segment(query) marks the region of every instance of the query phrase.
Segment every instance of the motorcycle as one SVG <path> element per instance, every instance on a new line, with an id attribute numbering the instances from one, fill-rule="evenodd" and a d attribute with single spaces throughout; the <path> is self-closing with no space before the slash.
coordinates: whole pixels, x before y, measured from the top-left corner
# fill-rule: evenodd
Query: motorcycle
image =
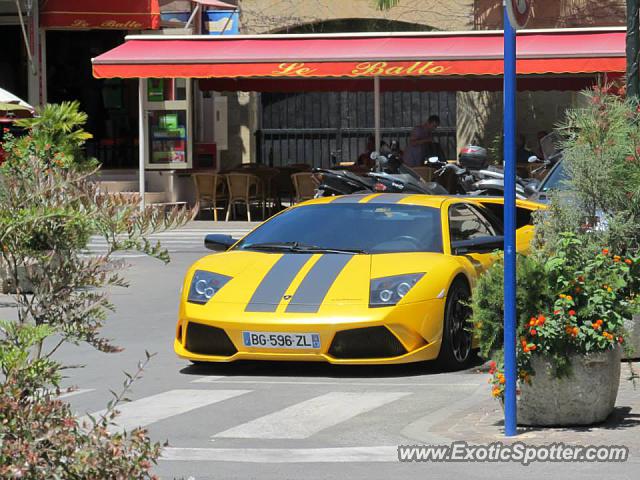
<path id="1" fill-rule="evenodd" d="M 445 194 L 449 193 L 442 186 L 435 182 L 425 182 L 415 171 L 403 164 L 398 152 L 394 151 L 392 142 L 392 149 L 388 149 L 388 155 L 382 155 L 376 151 L 371 154 L 371 159 L 376 163 L 373 171 L 369 172 L 363 177 L 349 171 L 317 168 L 312 171 L 323 176 L 316 193 L 316 198 L 325 196 L 344 195 L 359 193 L 403 193 L 426 194 Z"/>

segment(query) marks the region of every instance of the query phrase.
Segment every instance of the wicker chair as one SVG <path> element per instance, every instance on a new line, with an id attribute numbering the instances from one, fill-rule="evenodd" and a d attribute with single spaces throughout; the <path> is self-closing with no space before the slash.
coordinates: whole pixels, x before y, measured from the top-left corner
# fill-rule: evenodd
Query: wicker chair
<path id="1" fill-rule="evenodd" d="M 435 171 L 432 167 L 426 166 L 418 166 L 416 167 L 410 167 L 426 182 L 431 182 L 433 177 L 433 172 Z"/>
<path id="2" fill-rule="evenodd" d="M 227 187 L 224 175 L 213 173 L 197 173 L 193 175 L 194 184 L 196 189 L 196 202 L 194 209 L 193 218 L 197 216 L 200 210 L 213 210 L 213 220 L 218 222 L 218 209 L 224 207 L 218 205 L 227 203 Z"/>
<path id="3" fill-rule="evenodd" d="M 299 172 L 291 175 L 291 179 L 295 190 L 295 194 L 294 203 L 297 203 L 314 198 L 316 191 L 317 183 L 313 174 L 309 172 Z"/>
<path id="4" fill-rule="evenodd" d="M 234 218 L 235 218 L 235 205 L 240 204 L 245 205 L 247 214 L 247 220 L 251 222 L 251 212 L 250 210 L 251 204 L 259 204 L 262 208 L 262 216 L 264 219 L 265 213 L 265 198 L 264 191 L 260 178 L 256 175 L 245 173 L 239 173 L 233 172 L 226 175 L 228 189 L 229 195 L 226 216 L 228 222 L 233 208 Z"/>

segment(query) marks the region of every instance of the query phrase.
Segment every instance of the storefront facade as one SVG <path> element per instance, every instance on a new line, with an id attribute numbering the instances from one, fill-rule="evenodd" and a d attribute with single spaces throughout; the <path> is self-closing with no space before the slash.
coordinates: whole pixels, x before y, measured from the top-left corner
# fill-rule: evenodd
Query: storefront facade
<path id="1" fill-rule="evenodd" d="M 126 35 L 139 33 L 166 34 L 199 33 L 206 29 L 247 34 L 289 33 L 303 35 L 321 33 L 381 31 L 463 31 L 488 29 L 497 26 L 501 0 L 487 0 L 442 2 L 435 0 L 416 2 L 403 0 L 389 12 L 379 12 L 371 0 L 319 0 L 312 2 L 293 0 L 145 0 L 112 2 L 59 0 L 22 1 L 33 63 L 30 68 L 26 53 L 8 60 L 27 79 L 28 97 L 33 104 L 78 99 L 90 118 L 89 130 L 95 135 L 88 152 L 101 160 L 106 178 L 134 178 L 141 162 L 148 171 L 146 189 L 167 193 L 166 200 L 191 197 L 190 171 L 226 169 L 235 165 L 255 162 L 279 167 L 296 161 L 326 167 L 337 157 L 343 161 L 353 160 L 365 148 L 374 128 L 373 89 L 326 91 L 296 91 L 289 84 L 259 92 L 226 87 L 200 88 L 198 81 L 185 76 L 167 80 L 147 79 L 140 88 L 136 80 L 118 78 L 94 79 L 88 60 L 123 43 Z M 383 140 L 397 139 L 404 145 L 411 129 L 432 114 L 438 114 L 443 122 L 438 134 L 449 158 L 455 158 L 460 147 L 471 142 L 489 147 L 500 137 L 501 93 L 474 87 L 457 91 L 432 85 L 427 89 L 417 87 L 409 91 L 380 91 L 380 126 Z M 531 27 L 591 26 L 624 24 L 624 2 L 613 0 L 599 1 L 599 11 L 583 0 L 537 1 Z M 519 129 L 533 142 L 538 131 L 551 129 L 566 108 L 577 105 L 576 89 L 549 90 L 543 94 L 527 91 L 519 92 Z M 21 29 L 15 24 L 4 32 L 13 43 Z M 0 20 L 3 5 L 16 3 L 0 0 Z M 25 79 L 19 78 L 17 83 L 24 88 Z"/>

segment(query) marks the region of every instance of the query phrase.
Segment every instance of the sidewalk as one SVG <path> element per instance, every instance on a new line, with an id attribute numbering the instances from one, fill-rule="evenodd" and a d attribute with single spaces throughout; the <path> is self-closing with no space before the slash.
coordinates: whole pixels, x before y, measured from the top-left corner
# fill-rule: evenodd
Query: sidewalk
<path id="1" fill-rule="evenodd" d="M 511 438 L 504 437 L 503 422 L 503 412 L 499 402 L 491 398 L 488 383 L 486 388 L 481 387 L 467 400 L 471 401 L 471 406 L 467 405 L 464 409 L 451 414 L 431 425 L 430 432 L 424 432 L 423 438 L 417 438 L 415 429 L 412 433 L 412 438 L 427 443 L 435 436 L 452 440 L 462 440 L 472 443 L 488 443 L 496 441 L 510 442 L 523 441 L 533 444 L 550 444 L 556 442 L 585 445 L 595 444 L 600 445 L 623 445 L 628 447 L 633 454 L 640 455 L 640 383 L 634 388 L 633 382 L 629 381 L 630 372 L 627 364 L 623 361 L 621 373 L 620 387 L 615 410 L 604 423 L 588 427 L 542 428 L 520 427 L 518 436 Z M 640 362 L 634 362 L 634 370 L 640 368 Z M 488 374 L 479 372 L 479 376 L 489 378 Z"/>
<path id="2" fill-rule="evenodd" d="M 258 226 L 261 222 L 233 221 L 226 222 L 222 221 L 215 222 L 211 220 L 192 220 L 178 230 L 186 230 L 209 231 L 213 232 L 220 231 L 240 231 L 242 230 L 249 231 Z"/>

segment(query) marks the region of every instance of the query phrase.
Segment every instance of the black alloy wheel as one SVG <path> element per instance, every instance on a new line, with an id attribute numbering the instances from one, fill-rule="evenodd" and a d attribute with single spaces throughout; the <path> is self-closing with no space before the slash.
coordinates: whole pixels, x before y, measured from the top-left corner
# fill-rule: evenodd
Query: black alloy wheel
<path id="1" fill-rule="evenodd" d="M 456 370 L 466 368 L 469 364 L 472 358 L 472 334 L 469 330 L 468 319 L 471 313 L 470 307 L 467 305 L 470 298 L 470 290 L 466 282 L 459 278 L 452 283 L 448 293 L 445 308 L 443 336 L 440 352 L 438 358 L 439 363 L 445 370 Z"/>

